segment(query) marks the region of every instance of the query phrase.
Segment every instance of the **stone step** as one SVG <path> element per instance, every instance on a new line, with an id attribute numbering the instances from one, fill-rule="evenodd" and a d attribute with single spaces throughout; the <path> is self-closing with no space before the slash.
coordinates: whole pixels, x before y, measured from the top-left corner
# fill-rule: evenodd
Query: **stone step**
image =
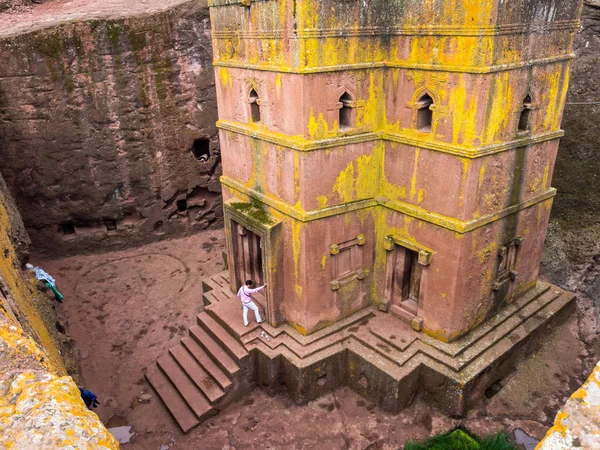
<path id="1" fill-rule="evenodd" d="M 248 333 L 241 334 L 242 342 L 246 345 L 258 341 L 263 341 L 267 347 L 274 349 L 279 346 L 284 347 L 301 359 L 306 358 L 327 348 L 343 340 L 353 332 L 373 318 L 373 312 L 369 309 L 365 309 L 351 315 L 324 329 L 307 336 L 300 335 L 297 331 L 293 330 L 289 325 L 282 325 L 275 329 L 265 322 L 261 323 L 259 327 L 252 327 L 252 321 L 248 328 L 252 330 Z M 222 324 L 221 317 L 226 316 L 227 312 L 223 312 L 219 307 L 214 310 L 208 310 L 211 316 L 220 315 L 217 319 Z M 270 338 L 267 342 L 261 335 L 261 331 L 266 332 Z M 233 322 L 234 326 L 229 328 L 235 328 L 237 322 Z"/>
<path id="2" fill-rule="evenodd" d="M 242 343 L 246 342 L 245 337 L 253 331 L 265 325 L 264 321 L 260 324 L 256 323 L 254 313 L 250 310 L 248 314 L 249 324 L 247 327 L 243 325 L 242 304 L 236 296 L 236 303 L 224 302 L 214 304 L 205 310 L 216 322 L 235 338 Z M 261 318 L 264 318 L 261 313 Z"/>
<path id="3" fill-rule="evenodd" d="M 180 395 L 174 386 L 156 364 L 152 364 L 148 369 L 146 376 L 150 384 L 154 389 L 184 433 L 188 431 L 195 426 L 199 424 L 199 420 Z"/>
<path id="4" fill-rule="evenodd" d="M 530 317 L 524 322 L 512 330 L 510 334 L 505 336 L 500 340 L 487 348 L 484 352 L 476 357 L 463 372 L 472 377 L 476 375 L 487 366 L 490 359 L 499 359 L 511 351 L 514 346 L 518 346 L 520 342 L 538 333 L 544 333 L 544 329 L 551 321 L 556 320 L 559 315 L 564 313 L 569 314 L 569 308 L 575 308 L 575 294 L 565 291 L 556 291 L 558 295 L 534 316 Z"/>
<path id="5" fill-rule="evenodd" d="M 205 312 L 198 314 L 197 319 L 199 325 L 214 339 L 215 339 L 234 360 L 239 361 L 248 355 L 248 353 L 242 343 L 235 338 L 224 328 L 220 325 L 210 316 Z"/>
<path id="6" fill-rule="evenodd" d="M 202 392 L 209 401 L 213 404 L 223 397 L 225 393 L 205 370 L 199 365 L 197 361 L 183 345 L 179 345 L 169 350 L 170 353 L 183 370 Z"/>
<path id="7" fill-rule="evenodd" d="M 265 338 L 254 332 L 253 339 L 247 340 L 246 344 L 260 342 L 272 350 L 279 348 L 288 350 L 295 358 L 304 359 L 316 353 L 321 352 L 334 345 L 340 342 L 347 337 L 348 333 L 342 330 L 338 335 L 329 335 L 319 340 L 306 345 L 302 345 L 291 337 L 286 332 L 274 337 L 269 336 L 268 342 Z"/>
<path id="8" fill-rule="evenodd" d="M 511 316 L 485 335 L 485 339 L 480 340 L 476 344 L 466 348 L 464 352 L 460 353 L 461 357 L 467 360 L 472 360 L 487 350 L 490 346 L 484 344 L 499 342 L 502 338 L 512 335 L 518 327 L 526 323 L 531 319 L 535 317 L 539 317 L 538 312 L 554 301 L 559 297 L 559 294 L 549 290 L 529 303 L 519 310 L 518 315 Z"/>
<path id="9" fill-rule="evenodd" d="M 215 280 L 224 285 L 228 287 L 230 284 L 229 270 L 225 270 L 215 275 Z"/>
<path id="10" fill-rule="evenodd" d="M 221 388 L 226 392 L 231 388 L 232 382 L 225 372 L 217 365 L 200 345 L 193 339 L 189 337 L 186 337 L 181 340 L 183 346 L 185 346 L 190 353 L 203 368 L 207 372 L 208 372 Z"/>
<path id="11" fill-rule="evenodd" d="M 211 290 L 202 294 L 202 297 L 204 306 L 214 305 L 219 303 L 219 299 L 215 297 L 215 292 L 217 292 L 218 291 Z"/>
<path id="12" fill-rule="evenodd" d="M 210 357 L 217 366 L 226 373 L 232 376 L 236 374 L 240 369 L 236 362 L 229 355 L 220 344 L 215 341 L 204 329 L 197 325 L 196 325 L 189 328 L 190 336 Z"/>
<path id="13" fill-rule="evenodd" d="M 495 316 L 476 328 L 464 337 L 449 343 L 443 343 L 432 337 L 425 335 L 421 335 L 420 340 L 453 358 L 457 357 L 464 352 L 470 347 L 476 345 L 479 341 L 484 340 L 487 335 L 496 328 L 502 327 L 504 322 L 514 316 L 521 314 L 521 310 L 531 302 L 535 300 L 549 291 L 549 286 L 547 283 L 539 282 L 536 286 L 525 294 L 515 302 L 507 306 L 497 313 Z"/>
<path id="14" fill-rule="evenodd" d="M 210 291 L 213 295 L 217 303 L 218 302 L 229 302 L 235 300 L 239 301 L 238 297 L 236 295 L 225 290 L 220 289 L 216 289 L 212 291 Z"/>
<path id="15" fill-rule="evenodd" d="M 373 352 L 372 349 L 364 345 L 364 343 L 357 339 L 352 338 L 347 341 L 346 345 L 349 351 L 351 351 L 366 362 L 374 366 L 399 382 L 413 370 L 413 367 L 401 367 L 396 364 L 386 357 L 376 352 Z"/>
<path id="16" fill-rule="evenodd" d="M 216 275 L 202 280 L 202 291 L 205 293 L 212 290 L 217 290 L 228 289 L 229 287 L 224 278 L 218 274 Z"/>
<path id="17" fill-rule="evenodd" d="M 185 401 L 198 418 L 202 417 L 208 414 L 212 408 L 212 406 L 200 390 L 191 380 L 183 370 L 172 357 L 171 355 L 166 355 L 159 358 L 157 361 L 159 367 L 175 387 Z"/>
<path id="18" fill-rule="evenodd" d="M 403 365 L 412 357 L 413 357 L 417 350 L 414 346 L 409 346 L 403 351 L 393 346 L 387 341 L 383 340 L 379 337 L 371 333 L 369 329 L 364 327 L 356 331 L 354 335 L 363 345 L 384 358 L 399 366 Z"/>

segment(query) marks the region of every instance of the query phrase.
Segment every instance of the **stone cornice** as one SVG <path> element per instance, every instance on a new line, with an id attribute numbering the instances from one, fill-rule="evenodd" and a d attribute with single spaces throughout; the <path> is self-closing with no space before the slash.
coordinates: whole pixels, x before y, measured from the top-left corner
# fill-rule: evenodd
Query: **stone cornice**
<path id="1" fill-rule="evenodd" d="M 503 209 L 497 212 L 480 217 L 467 220 L 462 220 L 426 210 L 418 206 L 381 197 L 350 202 L 317 210 L 307 211 L 247 187 L 226 176 L 221 176 L 221 183 L 229 188 L 260 201 L 283 214 L 303 222 L 308 222 L 359 210 L 381 206 L 432 224 L 457 233 L 464 234 L 525 209 L 552 198 L 556 195 L 556 189 L 552 188 L 534 197 Z"/>
<path id="2" fill-rule="evenodd" d="M 358 134 L 314 140 L 310 140 L 300 136 L 292 136 L 268 130 L 263 127 L 257 127 L 253 125 L 245 125 L 238 122 L 222 120 L 217 122 L 217 128 L 259 139 L 272 144 L 291 149 L 304 152 L 323 150 L 365 142 L 370 142 L 380 140 L 389 141 L 472 159 L 478 158 L 520 147 L 531 145 L 559 138 L 564 135 L 564 130 L 559 130 L 525 137 L 501 143 L 474 147 L 464 146 L 431 140 L 421 140 L 395 133 L 387 132 L 369 132 Z"/>
<path id="3" fill-rule="evenodd" d="M 436 65 L 437 64 L 417 64 L 398 61 L 372 62 L 303 68 L 299 68 L 287 66 L 281 66 L 254 64 L 242 61 L 227 61 L 215 59 L 213 63 L 214 67 L 235 68 L 249 70 L 266 71 L 279 73 L 312 74 L 354 70 L 372 70 L 378 68 L 394 68 L 411 70 L 436 71 L 458 73 L 485 74 L 509 71 L 538 66 L 569 61 L 575 58 L 575 53 L 570 53 L 552 57 L 516 62 L 514 63 L 484 66 Z"/>
<path id="4" fill-rule="evenodd" d="M 565 21 L 522 23 L 488 26 L 463 26 L 442 24 L 438 25 L 415 26 L 377 27 L 376 26 L 355 28 L 306 28 L 295 31 L 283 29 L 261 30 L 218 30 L 211 32 L 214 39 L 296 39 L 300 40 L 305 39 L 366 37 L 411 36 L 441 36 L 474 37 L 493 36 L 517 34 L 544 33 L 559 31 L 566 31 L 573 32 L 577 31 L 580 25 L 580 20 L 563 20 Z"/>

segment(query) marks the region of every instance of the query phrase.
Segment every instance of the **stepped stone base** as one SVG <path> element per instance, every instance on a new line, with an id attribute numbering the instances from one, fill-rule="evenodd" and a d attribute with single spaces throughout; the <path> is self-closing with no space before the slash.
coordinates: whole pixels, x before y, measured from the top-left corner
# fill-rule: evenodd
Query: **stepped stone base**
<path id="1" fill-rule="evenodd" d="M 416 331 L 403 321 L 374 307 L 364 309 L 314 334 L 303 336 L 287 325 L 274 328 L 268 324 L 251 322 L 247 328 L 242 323 L 240 300 L 230 291 L 228 273 L 221 273 L 203 281 L 203 297 L 207 310 L 197 316 L 198 324 L 190 328 L 189 337 L 183 338 L 181 344 L 159 359 L 156 366 L 149 369 L 147 377 L 183 430 L 188 430 L 257 386 L 275 391 L 284 388 L 297 403 L 310 401 L 344 385 L 349 386 L 387 411 L 396 412 L 411 402 L 417 392 L 422 391 L 428 401 L 451 415 L 460 416 L 493 384 L 503 378 L 529 352 L 535 349 L 548 325 L 555 324 L 574 307 L 574 295 L 547 283 L 541 283 L 465 337 L 451 343 L 444 343 Z"/>

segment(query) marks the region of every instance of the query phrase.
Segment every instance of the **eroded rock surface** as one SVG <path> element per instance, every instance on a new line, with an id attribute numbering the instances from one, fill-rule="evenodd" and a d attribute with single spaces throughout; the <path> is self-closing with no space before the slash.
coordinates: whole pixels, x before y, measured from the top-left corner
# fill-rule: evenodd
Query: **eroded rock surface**
<path id="1" fill-rule="evenodd" d="M 0 362 L 2 369 L 0 376 L 0 447 L 13 449 L 50 448 L 105 449 L 118 449 L 118 443 L 106 429 L 95 413 L 88 411 L 80 397 L 79 391 L 71 377 L 57 375 L 48 361 L 45 353 L 18 325 L 0 311 Z"/>
<path id="2" fill-rule="evenodd" d="M 600 436 L 598 430 L 598 424 L 600 420 L 600 364 L 598 364 L 586 383 L 572 395 L 563 408 L 557 415 L 553 426 L 548 432 L 545 438 L 539 446 L 539 450 L 566 450 L 574 448 L 583 448 L 590 449 L 600 447 Z"/>
<path id="3" fill-rule="evenodd" d="M 0 30 L 0 150 L 1 170 L 16 201 L 36 249 L 57 254 L 81 253 L 141 244 L 163 236 L 174 236 L 223 225 L 219 181 L 221 170 L 216 128 L 216 110 L 208 12 L 202 2 L 180 2 L 170 9 L 124 18 L 117 11 L 105 11 L 106 19 L 69 22 L 71 15 L 62 16 L 57 2 L 50 27 L 40 28 L 40 22 L 28 33 L 14 23 L 14 15 Z M 122 1 L 121 12 L 128 12 Z M 90 10 L 89 17 L 99 15 Z"/>
<path id="4" fill-rule="evenodd" d="M 595 0 L 586 0 L 582 17 L 582 29 L 576 38 L 574 46 L 577 57 L 573 62 L 570 86 L 564 113 L 563 126 L 565 134 L 561 141 L 552 183 L 558 190 L 553 206 L 542 266 L 543 273 L 555 283 L 586 296 L 600 306 L 600 198 L 598 194 L 600 187 L 600 159 L 598 153 L 600 146 L 600 134 L 597 129 L 600 118 L 600 87 L 597 81 L 600 74 L 600 4 Z"/>

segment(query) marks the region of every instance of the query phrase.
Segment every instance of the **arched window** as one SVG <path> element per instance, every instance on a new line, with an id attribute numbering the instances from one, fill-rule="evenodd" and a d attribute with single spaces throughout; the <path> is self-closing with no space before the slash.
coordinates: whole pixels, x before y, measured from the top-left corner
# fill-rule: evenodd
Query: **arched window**
<path id="1" fill-rule="evenodd" d="M 531 119 L 532 105 L 531 96 L 528 94 L 523 101 L 522 108 L 520 115 L 518 127 L 518 131 L 527 131 L 530 129 L 531 123 L 530 125 Z"/>
<path id="2" fill-rule="evenodd" d="M 431 107 L 433 104 L 433 100 L 431 96 L 427 93 L 421 96 L 417 102 L 417 111 L 416 126 L 419 131 L 426 132 L 430 132 L 432 128 L 433 111 L 432 111 Z"/>
<path id="3" fill-rule="evenodd" d="M 341 103 L 341 107 L 339 111 L 339 125 L 341 129 L 347 129 L 353 127 L 353 112 L 352 108 L 353 104 L 352 100 L 349 94 L 346 92 L 339 98 L 339 103 Z"/>
<path id="4" fill-rule="evenodd" d="M 260 101 L 257 92 L 253 87 L 250 92 L 249 96 L 250 110 L 250 118 L 252 122 L 257 123 L 261 121 L 260 105 Z"/>

